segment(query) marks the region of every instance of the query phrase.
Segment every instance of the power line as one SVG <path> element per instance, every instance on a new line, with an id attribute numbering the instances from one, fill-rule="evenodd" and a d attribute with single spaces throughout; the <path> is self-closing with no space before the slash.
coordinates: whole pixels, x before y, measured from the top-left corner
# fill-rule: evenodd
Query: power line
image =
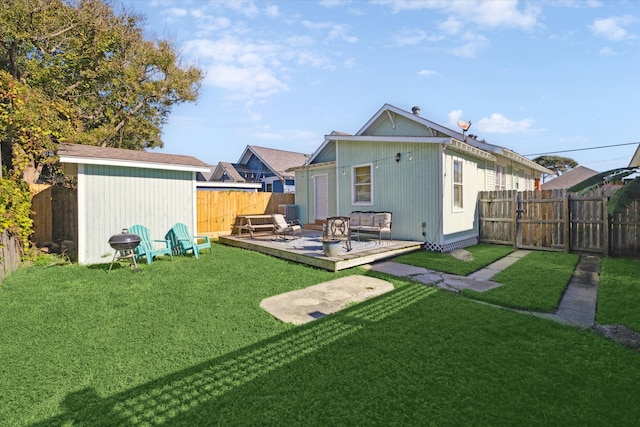
<path id="1" fill-rule="evenodd" d="M 590 150 L 606 148 L 622 146 L 638 144 L 640 144 L 640 142 L 631 142 L 633 143 L 628 143 L 608 145 L 602 146 L 582 148 L 570 150 L 547 152 L 531 154 L 526 154 L 523 156 L 535 156 L 549 154 L 565 153 L 570 152 Z"/>

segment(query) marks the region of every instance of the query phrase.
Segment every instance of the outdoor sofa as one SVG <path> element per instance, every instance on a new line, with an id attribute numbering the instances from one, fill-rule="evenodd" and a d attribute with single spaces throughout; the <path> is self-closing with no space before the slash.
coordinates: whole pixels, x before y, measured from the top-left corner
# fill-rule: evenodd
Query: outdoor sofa
<path id="1" fill-rule="evenodd" d="M 349 230 L 353 233 L 357 233 L 359 241 L 360 237 L 360 233 L 364 233 L 377 234 L 380 241 L 381 239 L 382 233 L 388 233 L 390 241 L 391 239 L 392 212 L 356 211 L 350 212 Z"/>

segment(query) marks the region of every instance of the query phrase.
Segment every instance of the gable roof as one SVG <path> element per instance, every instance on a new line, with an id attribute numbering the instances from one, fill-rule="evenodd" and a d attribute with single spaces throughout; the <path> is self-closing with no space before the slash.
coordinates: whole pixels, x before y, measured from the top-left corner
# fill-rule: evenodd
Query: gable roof
<path id="1" fill-rule="evenodd" d="M 306 154 L 257 146 L 248 145 L 237 163 L 242 164 L 246 164 L 252 155 L 254 155 L 281 179 L 294 176 L 294 174 L 288 170 L 294 167 L 304 165 L 310 157 Z"/>
<path id="2" fill-rule="evenodd" d="M 389 104 L 384 104 L 372 118 L 353 136 L 334 131 L 330 135 L 326 135 L 323 144 L 314 152 L 308 163 L 312 162 L 333 140 L 358 140 L 394 142 L 439 143 L 447 144 L 451 149 L 466 152 L 477 157 L 492 161 L 496 160 L 495 156 L 499 155 L 543 173 L 549 174 L 553 172 L 515 152 L 499 146 L 487 143 L 483 140 L 479 141 L 474 138 L 428 120 L 421 116 L 401 109 Z M 409 136 L 401 134 L 383 136 L 379 135 L 367 135 L 385 120 L 389 120 L 395 130 L 395 119 L 400 116 L 424 126 L 427 130 L 428 135 L 421 135 Z"/>
<path id="3" fill-rule="evenodd" d="M 207 173 L 211 168 L 204 162 L 194 157 L 190 156 L 148 152 L 115 148 L 93 146 L 78 144 L 59 143 L 57 152 L 61 163 L 89 164 L 144 168 L 151 169 L 176 170 Z"/>
<path id="4" fill-rule="evenodd" d="M 560 189 L 567 189 L 599 173 L 600 172 L 581 166 L 577 166 L 569 171 L 549 181 L 542 184 L 541 187 L 543 190 Z"/>
<path id="5" fill-rule="evenodd" d="M 245 179 L 241 175 L 236 169 L 232 163 L 228 162 L 219 162 L 211 177 L 210 181 L 222 181 L 222 177 L 226 174 L 230 181 L 235 182 L 245 182 Z"/>

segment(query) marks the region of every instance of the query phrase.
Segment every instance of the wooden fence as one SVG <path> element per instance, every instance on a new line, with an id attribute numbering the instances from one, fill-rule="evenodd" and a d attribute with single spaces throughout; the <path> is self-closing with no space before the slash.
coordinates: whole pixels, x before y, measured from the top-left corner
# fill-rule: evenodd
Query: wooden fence
<path id="1" fill-rule="evenodd" d="M 231 234 L 234 223 L 237 215 L 277 213 L 279 204 L 294 204 L 296 195 L 287 193 L 249 192 L 231 191 L 217 191 L 197 190 L 197 228 L 198 234 L 205 234 L 214 237 Z"/>
<path id="2" fill-rule="evenodd" d="M 18 237 L 7 230 L 0 231 L 0 282 L 2 282 L 5 276 L 18 268 L 23 252 L 23 246 L 21 241 Z"/>
<path id="3" fill-rule="evenodd" d="M 592 252 L 607 255 L 640 255 L 640 202 L 634 202 L 624 213 L 608 216 L 606 204 L 608 199 L 615 189 L 602 189 L 583 196 L 568 193 L 564 190 L 529 191 L 525 192 L 507 191 L 480 192 L 479 196 L 478 209 L 480 242 L 509 244 L 519 248 L 563 251 L 568 252 Z"/>

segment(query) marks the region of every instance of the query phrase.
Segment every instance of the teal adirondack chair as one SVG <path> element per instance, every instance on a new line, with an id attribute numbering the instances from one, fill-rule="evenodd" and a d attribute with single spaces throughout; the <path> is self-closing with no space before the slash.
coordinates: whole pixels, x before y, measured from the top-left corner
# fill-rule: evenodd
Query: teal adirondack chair
<path id="1" fill-rule="evenodd" d="M 188 227 L 182 223 L 176 223 L 164 237 L 170 242 L 174 255 L 183 255 L 187 253 L 187 251 L 191 251 L 198 260 L 199 258 L 199 252 L 204 249 L 209 249 L 210 253 L 212 250 L 210 240 L 208 236 L 191 236 Z"/>
<path id="2" fill-rule="evenodd" d="M 134 225 L 129 228 L 129 232 L 137 235 L 141 237 L 141 241 L 135 250 L 137 260 L 143 256 L 147 259 L 147 264 L 152 264 L 154 257 L 161 255 L 168 255 L 172 261 L 172 254 L 170 242 L 167 240 L 151 240 L 149 229 L 147 227 L 140 225 Z M 160 248 L 156 246 L 164 246 Z"/>

